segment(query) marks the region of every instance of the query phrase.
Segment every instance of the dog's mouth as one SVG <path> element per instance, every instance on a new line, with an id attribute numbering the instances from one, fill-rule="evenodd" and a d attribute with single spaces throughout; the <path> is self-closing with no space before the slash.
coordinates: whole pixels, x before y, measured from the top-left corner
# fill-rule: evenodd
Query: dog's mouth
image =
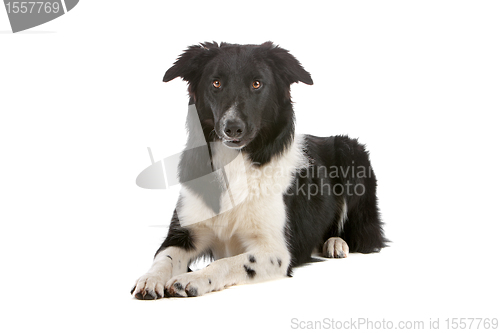
<path id="1" fill-rule="evenodd" d="M 225 140 L 224 138 L 223 143 L 223 144 L 229 148 L 236 149 L 240 149 L 244 147 L 246 145 L 247 141 L 237 140 Z"/>
<path id="2" fill-rule="evenodd" d="M 255 135 L 253 131 L 244 136 L 239 138 L 235 138 L 229 137 L 224 134 L 220 133 L 216 130 L 214 130 L 214 132 L 218 138 L 220 140 L 221 140 L 224 145 L 225 146 L 232 149 L 242 149 L 246 146 L 254 139 Z"/>

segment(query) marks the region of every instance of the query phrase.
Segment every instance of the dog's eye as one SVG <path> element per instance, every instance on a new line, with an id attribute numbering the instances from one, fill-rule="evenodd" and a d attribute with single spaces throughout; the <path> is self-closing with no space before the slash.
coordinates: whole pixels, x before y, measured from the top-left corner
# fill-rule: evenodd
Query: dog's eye
<path id="1" fill-rule="evenodd" d="M 262 85 L 260 81 L 256 80 L 255 80 L 252 85 L 253 88 L 255 89 L 259 89 L 261 86 Z"/>
<path id="2" fill-rule="evenodd" d="M 220 88 L 221 86 L 221 82 L 218 80 L 214 80 L 212 83 L 213 87 L 216 88 Z"/>

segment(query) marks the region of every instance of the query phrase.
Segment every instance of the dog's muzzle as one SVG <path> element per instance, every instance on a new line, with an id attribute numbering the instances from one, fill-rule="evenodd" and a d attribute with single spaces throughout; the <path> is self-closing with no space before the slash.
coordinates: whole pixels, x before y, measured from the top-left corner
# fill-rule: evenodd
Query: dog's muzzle
<path id="1" fill-rule="evenodd" d="M 240 119 L 235 117 L 231 118 L 225 120 L 223 126 L 223 143 L 227 146 L 231 148 L 242 148 L 245 144 L 244 139 L 246 132 L 246 124 Z"/>

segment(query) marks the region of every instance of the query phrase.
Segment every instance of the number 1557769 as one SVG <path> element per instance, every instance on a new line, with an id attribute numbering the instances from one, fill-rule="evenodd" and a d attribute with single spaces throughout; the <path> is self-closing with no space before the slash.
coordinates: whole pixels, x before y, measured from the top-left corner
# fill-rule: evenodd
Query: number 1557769
<path id="1" fill-rule="evenodd" d="M 21 14 L 44 13 L 48 14 L 51 13 L 57 13 L 61 10 L 59 2 L 52 2 L 48 1 L 40 2 L 16 2 L 12 1 L 5 3 L 7 11 L 10 15 L 12 13 L 16 14 L 21 13 Z"/>

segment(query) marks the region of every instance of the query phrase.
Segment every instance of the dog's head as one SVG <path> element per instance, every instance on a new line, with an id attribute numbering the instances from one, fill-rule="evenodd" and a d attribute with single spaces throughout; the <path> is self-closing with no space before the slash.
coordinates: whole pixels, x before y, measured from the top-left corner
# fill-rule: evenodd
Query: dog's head
<path id="1" fill-rule="evenodd" d="M 271 41 L 260 45 L 246 45 L 206 43 L 189 47 L 177 60 L 173 66 L 165 73 L 163 81 L 167 82 L 179 76 L 189 83 L 188 93 L 194 99 L 203 127 L 214 131 L 227 147 L 238 149 L 242 149 L 273 124 L 277 124 L 286 120 L 293 122 L 293 112 L 290 107 L 290 114 L 282 114 L 284 106 L 290 106 L 290 84 L 301 81 L 307 84 L 313 84 L 310 74 L 303 68 L 296 58 L 286 50 L 274 45 Z"/>

